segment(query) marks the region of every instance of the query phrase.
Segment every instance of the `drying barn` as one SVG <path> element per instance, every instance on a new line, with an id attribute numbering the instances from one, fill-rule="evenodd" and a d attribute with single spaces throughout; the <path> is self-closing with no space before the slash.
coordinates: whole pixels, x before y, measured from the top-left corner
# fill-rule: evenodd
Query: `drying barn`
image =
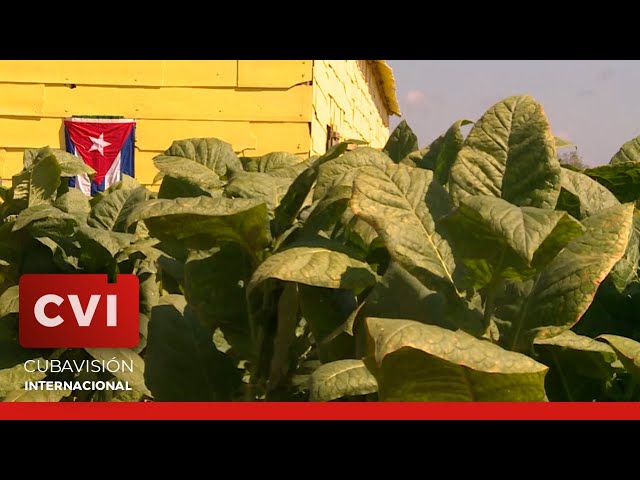
<path id="1" fill-rule="evenodd" d="M 104 60 L 46 60 L 36 61 L 2 60 L 0 64 L 0 167 L 4 185 L 10 183 L 11 176 L 22 170 L 22 150 L 47 145 L 58 148 L 65 147 L 63 119 L 73 116 L 119 116 L 135 120 L 135 175 L 141 183 L 150 186 L 156 173 L 152 158 L 170 146 L 172 140 L 196 137 L 217 137 L 231 144 L 240 155 L 256 156 L 275 151 L 285 151 L 307 156 L 323 153 L 329 144 L 340 139 L 360 139 L 375 147 L 383 147 L 389 134 L 389 116 L 400 115 L 392 69 L 382 60 L 212 60 L 194 61 L 168 60 L 126 61 Z"/>

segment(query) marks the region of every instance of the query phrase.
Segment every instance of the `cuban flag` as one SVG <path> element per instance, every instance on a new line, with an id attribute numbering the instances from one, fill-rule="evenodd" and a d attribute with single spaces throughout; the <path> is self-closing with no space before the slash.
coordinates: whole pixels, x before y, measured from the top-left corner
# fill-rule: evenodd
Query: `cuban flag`
<path id="1" fill-rule="evenodd" d="M 64 120 L 66 147 L 67 151 L 79 157 L 88 165 L 95 170 L 96 174 L 92 180 L 86 175 L 82 175 L 69 179 L 69 186 L 78 188 L 87 195 L 93 196 L 98 192 L 103 191 L 113 184 L 121 180 L 123 174 L 135 176 L 134 161 L 135 121 L 130 119 L 108 119 L 70 118 Z"/>

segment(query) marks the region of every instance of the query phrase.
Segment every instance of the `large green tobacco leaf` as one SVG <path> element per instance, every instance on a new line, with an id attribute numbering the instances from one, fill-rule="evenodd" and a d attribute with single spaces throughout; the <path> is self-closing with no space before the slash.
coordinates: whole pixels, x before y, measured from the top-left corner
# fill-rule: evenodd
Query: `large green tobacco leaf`
<path id="1" fill-rule="evenodd" d="M 58 402 L 63 398 L 71 394 L 71 390 L 33 390 L 27 391 L 23 389 L 19 389 L 8 393 L 2 401 L 5 402 Z"/>
<path id="2" fill-rule="evenodd" d="M 244 168 L 246 172 L 255 172 L 266 173 L 274 177 L 290 178 L 292 180 L 310 166 L 309 160 L 303 160 L 296 155 L 285 152 L 274 152 L 258 157 L 246 157 L 241 159 Z"/>
<path id="3" fill-rule="evenodd" d="M 502 198 L 518 206 L 529 206 L 541 208 L 554 208 L 560 192 L 561 167 L 557 157 L 554 139 L 542 106 L 529 96 L 514 96 L 501 101 L 489 109 L 471 130 L 451 169 L 449 182 L 451 194 L 456 205 L 463 197 L 470 195 L 491 195 Z"/>
<path id="4" fill-rule="evenodd" d="M 353 292 L 345 289 L 323 288 L 299 284 L 299 301 L 302 314 L 310 328 L 317 345 L 319 358 L 324 363 L 339 359 L 352 358 L 354 350 L 354 338 L 343 331 L 337 332 L 340 326 L 345 323 L 350 314 L 356 309 L 357 305 Z"/>
<path id="5" fill-rule="evenodd" d="M 232 359 L 215 348 L 210 331 L 201 325 L 187 306 L 183 297 L 178 295 L 169 295 L 162 298 L 158 305 L 153 308 L 149 329 L 148 343 L 145 355 L 145 383 L 157 401 L 226 401 L 231 400 L 233 393 L 241 384 L 240 372 L 235 368 Z"/>
<path id="6" fill-rule="evenodd" d="M 26 382 L 30 381 L 33 382 L 44 379 L 47 373 L 39 372 L 36 368 L 34 372 L 30 372 L 25 368 L 23 364 L 19 364 L 11 368 L 0 370 L 0 398 L 5 397 L 10 392 L 23 388 Z M 35 359 L 36 362 L 40 361 L 44 364 L 44 359 Z"/>
<path id="7" fill-rule="evenodd" d="M 208 197 L 218 197 L 222 195 L 223 191 L 222 189 L 214 189 L 206 190 L 191 182 L 178 178 L 166 175 L 162 179 L 157 198 L 164 199 L 169 199 L 193 197 L 207 196 Z"/>
<path id="8" fill-rule="evenodd" d="M 33 224 L 37 224 L 39 231 L 56 231 L 61 234 L 71 234 L 75 225 L 77 224 L 77 219 L 74 215 L 65 212 L 47 203 L 42 203 L 35 206 L 22 210 L 18 216 L 13 226 L 13 231 L 17 231 Z"/>
<path id="9" fill-rule="evenodd" d="M 462 199 L 457 210 L 448 220 L 448 224 L 455 226 L 462 232 L 461 242 L 469 242 L 477 249 L 486 251 L 487 255 L 499 250 L 499 246 L 507 246 L 517 253 L 529 266 L 547 263 L 570 241 L 581 234 L 583 229 L 580 223 L 565 212 L 533 207 L 519 207 L 497 197 L 483 195 L 481 196 L 469 196 Z"/>
<path id="10" fill-rule="evenodd" d="M 633 215 L 633 203 L 608 208 L 584 220 L 585 233 L 573 240 L 557 255 L 536 280 L 532 292 L 524 303 L 518 321 L 512 346 L 525 346 L 535 339 L 548 338 L 555 336 L 570 328 L 578 322 L 593 300 L 600 284 L 624 254 L 631 234 Z"/>
<path id="11" fill-rule="evenodd" d="M 432 142 L 427 153 L 423 157 L 420 162 L 416 162 L 416 166 L 422 168 L 430 168 L 427 166 L 432 166 L 436 180 L 441 184 L 446 185 L 448 181 L 451 168 L 455 161 L 459 152 L 464 144 L 464 137 L 460 127 L 474 123 L 469 120 L 464 119 L 457 121 L 442 135 Z"/>
<path id="12" fill-rule="evenodd" d="M 580 219 L 587 217 L 596 213 L 603 209 L 621 204 L 613 194 L 606 188 L 588 176 L 580 172 L 573 171 L 566 168 L 562 168 L 561 177 L 562 190 L 558 202 L 557 208 L 568 212 L 574 214 L 571 210 L 571 206 L 576 205 L 577 209 L 575 216 Z"/>
<path id="13" fill-rule="evenodd" d="M 272 232 L 273 236 L 277 238 L 290 228 L 310 194 L 312 188 L 317 179 L 319 167 L 324 163 L 338 157 L 344 153 L 348 147 L 348 143 L 342 142 L 332 147 L 322 156 L 317 159 L 309 167 L 296 177 L 274 212 L 274 218 L 271 224 Z"/>
<path id="14" fill-rule="evenodd" d="M 634 377 L 636 382 L 640 382 L 640 343 L 629 338 L 608 334 L 597 337 L 608 343 L 616 353 L 619 359 L 629 373 Z"/>
<path id="15" fill-rule="evenodd" d="M 198 187 L 205 191 L 214 190 L 222 187 L 224 183 L 220 178 L 217 173 L 208 166 L 188 158 L 162 155 L 154 158 L 154 164 L 158 170 L 167 176 L 175 178 Z"/>
<path id="16" fill-rule="evenodd" d="M 23 161 L 25 169 L 30 169 L 43 160 L 50 157 L 54 157 L 59 165 L 61 170 L 61 177 L 73 177 L 79 175 L 86 174 L 92 177 L 96 172 L 79 157 L 63 150 L 57 149 L 53 149 L 49 147 L 45 147 L 38 149 L 26 149 L 23 157 Z"/>
<path id="17" fill-rule="evenodd" d="M 49 156 L 36 163 L 32 169 L 29 190 L 29 206 L 33 206 L 49 202 L 55 194 L 61 182 L 61 168 L 54 156 Z"/>
<path id="18" fill-rule="evenodd" d="M 628 161 L 630 162 L 615 163 L 585 170 L 584 173 L 598 182 L 611 191 L 620 202 L 630 202 L 640 199 L 640 161 Z"/>
<path id="19" fill-rule="evenodd" d="M 291 349 L 296 337 L 296 330 L 300 319 L 298 314 L 299 310 L 298 289 L 296 283 L 287 283 L 284 288 L 278 300 L 277 330 L 273 342 L 273 353 L 270 365 L 268 381 L 268 387 L 270 390 L 278 386 L 284 377 L 288 374 L 291 363 Z"/>
<path id="20" fill-rule="evenodd" d="M 116 190 L 104 196 L 92 209 L 89 215 L 87 222 L 90 226 L 114 231 L 125 232 L 127 218 L 136 206 L 149 198 L 149 192 L 143 187 L 138 187 L 133 189 L 122 189 Z"/>
<path id="21" fill-rule="evenodd" d="M 19 335 L 18 326 L 18 315 L 14 313 L 6 316 L 0 319 L 0 369 L 10 368 L 23 363 L 24 361 L 42 356 L 46 356 L 51 352 L 43 349 L 26 349 L 21 347 L 18 339 Z"/>
<path id="22" fill-rule="evenodd" d="M 433 156 L 430 163 L 424 161 L 424 159 L 428 154 L 430 148 L 428 146 L 410 153 L 406 156 L 398 163 L 409 166 L 429 169 L 434 171 Z"/>
<path id="23" fill-rule="evenodd" d="M 436 324 L 444 326 L 454 326 L 447 323 L 445 296 L 438 292 L 429 289 L 421 282 L 398 263 L 392 260 L 386 271 L 371 291 L 360 308 L 349 317 L 346 323 L 342 325 L 341 330 L 353 335 L 357 327 L 356 323 L 367 317 L 377 317 L 388 318 L 397 317 L 429 324 Z"/>
<path id="24" fill-rule="evenodd" d="M 331 401 L 343 397 L 364 395 L 377 392 L 377 382 L 375 378 L 369 371 L 364 364 L 362 360 L 350 359 L 345 359 L 322 365 L 311 374 L 309 381 L 309 401 Z"/>
<path id="25" fill-rule="evenodd" d="M 113 374 L 117 379 L 128 383 L 130 387 L 146 395 L 152 394 L 147 388 L 145 384 L 144 377 L 145 363 L 143 358 L 130 349 L 106 348 L 87 348 L 86 351 L 94 358 L 107 364 L 111 361 L 115 360 L 119 366 L 118 368 L 112 367 L 111 370 L 117 370 Z M 129 365 L 134 365 L 131 373 L 128 368 Z M 122 368 L 125 363 L 127 368 Z"/>
<path id="26" fill-rule="evenodd" d="M 275 210 L 287 192 L 292 182 L 291 179 L 273 176 L 267 173 L 257 172 L 237 172 L 232 178 L 225 188 L 225 196 L 233 198 L 240 198 L 260 200 L 265 203 L 270 211 Z"/>
<path id="27" fill-rule="evenodd" d="M 319 167 L 317 182 L 314 191 L 313 200 L 316 201 L 324 197 L 331 187 L 343 185 L 351 187 L 355 177 L 361 169 L 366 167 L 381 168 L 395 163 L 385 154 L 379 150 L 368 147 L 359 147 L 339 157 L 324 163 Z"/>
<path id="28" fill-rule="evenodd" d="M 235 351 L 244 359 L 254 359 L 254 354 L 252 346 L 249 319 L 249 308 L 246 297 L 246 287 L 251 276 L 251 266 L 249 257 L 239 245 L 229 244 L 211 251 L 195 251 L 190 254 L 184 267 L 184 289 L 186 299 L 202 324 L 212 331 L 219 327 Z"/>
<path id="29" fill-rule="evenodd" d="M 622 163 L 627 162 L 640 162 L 640 136 L 630 140 L 624 144 L 622 146 L 618 152 L 614 155 L 610 161 L 610 164 Z"/>
<path id="30" fill-rule="evenodd" d="M 19 309 L 19 287 L 17 284 L 6 289 L 0 296 L 0 319 L 12 313 L 18 313 Z"/>
<path id="31" fill-rule="evenodd" d="M 551 401 L 591 401 L 599 399 L 603 392 L 603 386 L 612 381 L 616 373 L 617 358 L 613 349 L 603 342 L 599 342 L 589 337 L 578 335 L 568 330 L 552 338 L 536 340 L 534 347 L 539 357 L 539 361 L 551 367 L 546 379 L 547 394 Z"/>
<path id="32" fill-rule="evenodd" d="M 220 243 L 229 241 L 239 243 L 253 253 L 261 251 L 270 242 L 270 233 L 268 229 L 268 215 L 266 205 L 258 200 L 199 197 L 195 198 L 157 199 L 148 201 L 135 207 L 125 224 L 127 229 L 133 223 L 144 220 L 152 236 L 156 237 L 162 241 L 177 241 L 186 242 L 186 246 L 202 249 L 210 248 Z"/>
<path id="33" fill-rule="evenodd" d="M 377 379 L 380 400 L 385 401 L 545 401 L 544 381 L 548 368 L 525 355 L 505 350 L 487 341 L 478 339 L 461 331 L 453 331 L 408 320 L 373 318 L 367 318 L 367 328 L 371 347 L 365 363 Z"/>
<path id="34" fill-rule="evenodd" d="M 640 236 L 635 228 L 633 229 L 624 256 L 616 264 L 610 273 L 610 277 L 615 287 L 620 293 L 624 292 L 631 283 L 638 280 L 638 269 L 640 261 Z M 640 225 L 640 221 L 634 214 L 634 223 Z"/>
<path id="35" fill-rule="evenodd" d="M 231 145 L 218 139 L 212 138 L 194 138 L 175 141 L 172 143 L 171 147 L 162 154 L 154 158 L 154 162 L 159 162 L 163 168 L 170 168 L 171 162 L 176 159 L 164 161 L 164 157 L 180 157 L 202 165 L 212 171 L 221 179 L 226 179 L 231 173 L 242 170 L 242 164 L 234 152 Z M 189 175 L 182 172 L 183 177 L 188 179 Z M 196 171 L 194 166 L 194 176 Z M 202 174 L 202 169 L 198 171 Z"/>
<path id="36" fill-rule="evenodd" d="M 418 139 L 405 120 L 402 120 L 391 134 L 383 150 L 394 162 L 399 162 L 409 154 L 419 149 Z"/>
<path id="37" fill-rule="evenodd" d="M 86 223 L 88 215 L 91 210 L 90 200 L 88 196 L 78 189 L 72 187 L 68 192 L 56 198 L 54 205 L 57 208 L 76 217 L 78 224 Z"/>
<path id="38" fill-rule="evenodd" d="M 285 281 L 301 283 L 307 285 L 329 288 L 360 289 L 374 284 L 376 280 L 376 275 L 367 264 L 350 257 L 344 253 L 316 247 L 294 247 L 273 255 L 263 262 L 255 271 L 248 286 L 250 292 L 261 282 L 269 278 L 275 278 Z"/>
<path id="39" fill-rule="evenodd" d="M 445 236 L 436 225 L 434 216 L 440 217 L 448 212 L 448 198 L 446 192 L 438 183 L 433 181 L 433 172 L 401 165 L 389 164 L 383 167 L 360 172 L 355 180 L 351 207 L 354 213 L 372 226 L 383 240 L 392 257 L 415 275 L 432 277 L 453 285 L 456 265 L 453 253 Z"/>

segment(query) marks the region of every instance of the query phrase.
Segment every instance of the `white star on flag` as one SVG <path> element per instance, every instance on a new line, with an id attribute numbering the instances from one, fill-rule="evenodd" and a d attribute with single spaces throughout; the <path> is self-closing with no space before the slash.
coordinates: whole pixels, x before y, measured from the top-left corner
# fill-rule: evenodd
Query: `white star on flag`
<path id="1" fill-rule="evenodd" d="M 89 150 L 89 152 L 96 150 L 98 150 L 100 154 L 104 156 L 104 148 L 112 144 L 110 143 L 105 141 L 103 137 L 103 133 L 101 133 L 101 135 L 97 138 L 89 136 L 89 138 L 92 142 L 92 146 Z"/>

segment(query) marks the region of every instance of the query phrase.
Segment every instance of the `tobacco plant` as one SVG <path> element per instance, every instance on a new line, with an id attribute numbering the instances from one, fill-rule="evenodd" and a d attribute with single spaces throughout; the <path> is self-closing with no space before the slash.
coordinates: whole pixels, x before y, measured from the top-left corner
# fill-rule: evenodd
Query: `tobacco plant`
<path id="1" fill-rule="evenodd" d="M 514 96 L 497 103 L 475 122 L 460 120 L 423 149 L 405 121 L 396 128 L 382 150 L 346 140 L 322 156 L 305 159 L 281 151 L 254 158 L 237 156 L 230 145 L 213 138 L 180 139 L 154 159 L 160 188 L 155 195 L 128 178 L 92 200 L 64 187 L 61 178 L 86 171 L 78 158 L 49 149 L 25 153 L 25 170 L 14 179 L 14 187 L 4 191 L 0 237 L 3 281 L 0 316 L 0 391 L 6 399 L 18 399 L 20 363 L 29 357 L 65 355 L 136 359 L 136 395 L 70 392 L 62 400 L 245 401 L 627 401 L 640 400 L 640 340 L 639 301 L 640 216 L 635 206 L 640 198 L 640 139 L 630 140 L 607 165 L 582 171 L 561 165 L 557 152 L 569 143 L 554 137 L 541 105 L 529 96 Z M 134 272 L 141 280 L 141 344 L 134 350 L 35 352 L 19 348 L 16 339 L 17 278 L 24 272 Z"/>

